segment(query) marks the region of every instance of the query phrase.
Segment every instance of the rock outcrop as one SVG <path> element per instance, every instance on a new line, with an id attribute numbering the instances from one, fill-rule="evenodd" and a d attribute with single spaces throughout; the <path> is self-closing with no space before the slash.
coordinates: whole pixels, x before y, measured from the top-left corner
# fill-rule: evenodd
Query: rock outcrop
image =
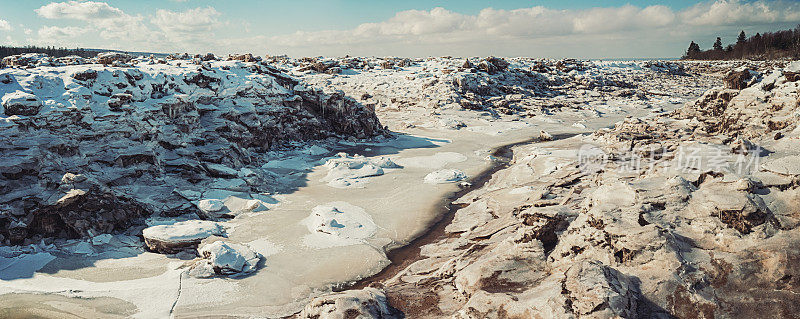
<path id="1" fill-rule="evenodd" d="M 791 78 L 795 64 L 748 77 L 752 83 L 728 89 L 716 88 L 676 111 L 648 118 L 629 118 L 591 135 L 514 149 L 514 159 L 509 168 L 498 171 L 488 183 L 454 202 L 459 208 L 443 236 L 420 248 L 420 258 L 381 284 L 391 305 L 414 318 L 582 318 L 686 318 L 759 317 L 792 318 L 798 309 L 797 257 L 800 189 L 799 130 L 796 125 L 798 90 Z"/>
<path id="2" fill-rule="evenodd" d="M 669 87 L 666 83 L 681 84 L 677 89 L 681 95 L 698 95 L 707 84 L 697 85 L 698 81 L 710 82 L 711 76 L 690 76 L 695 66 L 669 62 L 608 63 L 593 61 L 563 60 L 547 60 L 524 58 L 438 58 L 418 59 L 407 62 L 393 58 L 348 58 L 338 59 L 305 59 L 283 62 L 314 86 L 341 90 L 349 96 L 361 99 L 364 104 L 387 109 L 420 107 L 430 109 L 456 108 L 529 117 L 570 109 L 582 109 L 593 100 L 620 100 L 620 102 L 641 104 L 668 91 L 676 91 L 675 86 Z M 335 65 L 338 73 L 351 70 L 346 77 L 321 75 Z"/>
<path id="3" fill-rule="evenodd" d="M 83 65 L 63 66 L 49 72 L 37 67 L 0 69 L 0 94 L 4 113 L 0 126 L 0 233 L 0 244 L 22 243 L 26 239 L 36 241 L 43 236 L 81 236 L 118 229 L 150 214 L 169 216 L 202 214 L 194 201 L 205 198 L 188 199 L 185 192 L 228 192 L 246 200 L 254 199 L 249 194 L 274 191 L 283 186 L 274 182 L 260 167 L 271 159 L 266 152 L 304 143 L 330 139 L 367 138 L 382 135 L 387 132 L 370 109 L 338 92 L 323 92 L 308 86 L 268 65 L 245 60 L 213 61 L 178 66 L 183 59 L 154 64 L 152 58 L 135 58 L 119 53 L 102 53 L 94 61 L 117 66 Z M 90 180 L 92 188 L 80 188 L 84 193 L 71 205 L 49 204 L 72 188 L 61 180 L 66 173 L 84 176 Z M 45 57 L 38 55 L 29 59 L 33 65 L 41 64 Z M 67 217 L 75 220 L 58 221 Z"/>

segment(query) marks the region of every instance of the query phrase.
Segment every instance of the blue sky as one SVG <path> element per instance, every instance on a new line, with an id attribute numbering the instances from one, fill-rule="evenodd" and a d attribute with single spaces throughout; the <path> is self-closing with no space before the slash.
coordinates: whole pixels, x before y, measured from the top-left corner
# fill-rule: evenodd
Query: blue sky
<path id="1" fill-rule="evenodd" d="M 800 3 L 793 1 L 771 1 L 718 0 L 702 2 L 692 1 L 474 1 L 425 1 L 417 0 L 395 1 L 335 0 L 263 1 L 177 0 L 57 1 L 0 0 L 0 43 L 15 45 L 27 44 L 120 49 L 133 51 L 234 53 L 309 55 L 400 55 L 417 56 L 440 55 L 486 55 L 597 58 L 614 57 L 678 57 L 691 40 L 697 41 L 705 48 L 718 36 L 731 40 L 743 29 L 750 33 L 793 27 L 800 23 Z"/>

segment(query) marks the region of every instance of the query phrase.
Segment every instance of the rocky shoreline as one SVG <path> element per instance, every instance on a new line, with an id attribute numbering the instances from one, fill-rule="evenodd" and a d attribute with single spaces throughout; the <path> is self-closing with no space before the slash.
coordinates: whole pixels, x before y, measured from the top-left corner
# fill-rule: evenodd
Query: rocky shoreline
<path id="1" fill-rule="evenodd" d="M 313 300 L 299 316 L 305 318 L 318 314 L 362 313 L 374 317 L 394 317 L 397 313 L 416 318 L 516 318 L 624 317 L 735 318 L 765 316 L 790 319 L 798 310 L 796 252 L 800 196 L 798 189 L 800 161 L 795 161 L 800 144 L 798 84 L 794 76 L 798 63 L 784 67 L 737 71 L 726 76 L 726 89 L 711 89 L 698 100 L 670 113 L 644 119 L 630 118 L 588 136 L 516 148 L 511 166 L 495 173 L 490 182 L 452 203 L 461 206 L 441 237 L 419 248 L 421 258 L 391 276 L 384 276 L 361 290 L 339 292 Z"/>
<path id="2" fill-rule="evenodd" d="M 137 317 L 218 315 L 283 317 L 455 317 L 460 318 L 557 317 L 745 317 L 760 314 L 789 318 L 796 310 L 795 228 L 799 224 L 798 63 L 756 62 L 577 61 L 518 58 L 303 58 L 199 55 L 162 58 L 108 54 L 92 59 L 52 59 L 38 55 L 18 56 L 3 62 L 13 67 L 0 70 L 2 110 L 0 149 L 4 171 L 0 176 L 0 260 L 7 264 L 0 293 L 26 298 L 28 292 L 63 298 L 101 299 Z M 147 299 L 147 293 L 166 296 L 160 300 Z M 80 306 L 97 310 L 90 300 Z M 781 306 L 762 310 L 771 301 Z"/>

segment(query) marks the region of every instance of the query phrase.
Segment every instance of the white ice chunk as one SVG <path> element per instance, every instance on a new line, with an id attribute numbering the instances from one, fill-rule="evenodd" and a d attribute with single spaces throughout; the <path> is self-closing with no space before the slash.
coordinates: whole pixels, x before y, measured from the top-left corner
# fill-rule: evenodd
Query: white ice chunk
<path id="1" fill-rule="evenodd" d="M 461 181 L 467 178 L 467 175 L 463 171 L 455 169 L 443 169 L 432 172 L 425 176 L 424 182 L 430 184 L 435 184 L 452 183 Z"/>

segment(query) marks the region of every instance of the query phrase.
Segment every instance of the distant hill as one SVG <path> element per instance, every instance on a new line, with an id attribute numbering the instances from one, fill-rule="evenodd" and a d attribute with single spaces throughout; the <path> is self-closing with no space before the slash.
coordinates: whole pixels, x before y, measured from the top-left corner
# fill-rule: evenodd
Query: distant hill
<path id="1" fill-rule="evenodd" d="M 698 44 L 692 41 L 683 59 L 694 60 L 719 60 L 742 59 L 779 59 L 783 58 L 800 59 L 800 24 L 794 29 L 763 33 L 763 35 L 759 33 L 751 37 L 747 37 L 743 29 L 739 35 L 736 42 L 723 47 L 721 38 L 717 38 L 711 49 L 707 50 L 701 50 Z"/>
<path id="2" fill-rule="evenodd" d="M 61 57 L 75 55 L 87 58 L 93 57 L 102 52 L 121 52 L 130 54 L 136 56 L 143 55 L 147 56 L 152 55 L 160 57 L 164 57 L 168 55 L 164 53 L 138 52 L 123 51 L 119 50 L 95 49 L 88 49 L 80 48 L 72 49 L 64 48 L 46 47 L 26 46 L 22 47 L 0 46 L 0 59 L 7 56 L 16 55 L 26 53 L 44 53 L 53 57 Z"/>

